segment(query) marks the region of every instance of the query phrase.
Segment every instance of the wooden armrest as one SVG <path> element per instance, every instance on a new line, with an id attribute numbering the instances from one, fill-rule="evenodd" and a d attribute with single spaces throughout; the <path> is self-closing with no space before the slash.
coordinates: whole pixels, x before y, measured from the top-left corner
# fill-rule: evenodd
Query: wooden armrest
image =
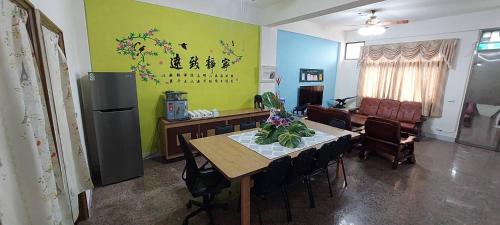
<path id="1" fill-rule="evenodd" d="M 415 141 L 416 137 L 417 136 L 410 136 L 408 137 L 404 140 L 401 141 L 401 144 L 406 144 L 413 143 Z"/>

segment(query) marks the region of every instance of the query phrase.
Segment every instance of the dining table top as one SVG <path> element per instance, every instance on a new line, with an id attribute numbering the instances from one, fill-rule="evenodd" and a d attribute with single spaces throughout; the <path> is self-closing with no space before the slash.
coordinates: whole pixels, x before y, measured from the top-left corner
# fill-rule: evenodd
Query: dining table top
<path id="1" fill-rule="evenodd" d="M 244 130 L 231 133 L 190 140 L 191 145 L 197 150 L 215 167 L 228 179 L 237 179 L 243 176 L 254 174 L 266 168 L 272 160 L 267 158 L 237 142 L 227 136 L 243 132 L 247 132 L 251 130 Z M 309 128 L 323 132 L 338 137 L 349 135 L 354 139 L 359 137 L 359 133 L 341 129 L 315 122 L 305 119 L 300 120 Z M 300 150 L 289 153 L 292 158 L 297 156 L 300 152 Z M 320 147 L 325 143 L 320 143 L 312 147 Z"/>

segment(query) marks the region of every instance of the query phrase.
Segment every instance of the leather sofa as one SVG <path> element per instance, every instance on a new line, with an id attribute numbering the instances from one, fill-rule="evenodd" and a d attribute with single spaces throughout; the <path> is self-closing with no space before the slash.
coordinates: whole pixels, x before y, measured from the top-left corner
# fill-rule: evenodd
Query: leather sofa
<path id="1" fill-rule="evenodd" d="M 370 116 L 374 116 L 399 122 L 401 127 L 401 132 L 420 136 L 420 130 L 424 118 L 421 116 L 422 104 L 418 102 L 413 102 L 405 101 L 401 102 L 396 100 L 371 98 L 366 97 L 362 99 L 359 109 L 351 110 L 351 123 L 357 126 L 364 126 L 366 119 Z"/>
<path id="2" fill-rule="evenodd" d="M 348 130 L 352 130 L 351 117 L 349 112 L 347 111 L 340 110 L 331 108 L 325 108 L 319 105 L 309 105 L 307 108 L 307 116 L 309 120 L 328 125 L 330 125 L 333 119 L 341 120 L 345 122 L 345 129 Z"/>

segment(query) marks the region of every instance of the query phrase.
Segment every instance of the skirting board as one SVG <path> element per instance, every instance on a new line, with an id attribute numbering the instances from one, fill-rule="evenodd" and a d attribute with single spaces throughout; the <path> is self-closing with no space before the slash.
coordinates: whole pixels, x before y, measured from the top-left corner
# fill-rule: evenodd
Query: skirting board
<path id="1" fill-rule="evenodd" d="M 455 142 L 455 138 L 453 137 L 452 137 L 441 135 L 431 133 L 427 133 L 423 132 L 423 136 L 435 139 L 444 141 L 449 142 Z"/>

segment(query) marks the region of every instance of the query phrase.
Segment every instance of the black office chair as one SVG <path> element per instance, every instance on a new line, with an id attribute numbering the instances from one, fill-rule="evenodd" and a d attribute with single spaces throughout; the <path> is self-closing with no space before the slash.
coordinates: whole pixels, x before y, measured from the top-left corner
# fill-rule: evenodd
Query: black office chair
<path id="1" fill-rule="evenodd" d="M 313 168 L 311 173 L 311 177 L 319 174 L 324 173 L 326 174 L 329 187 L 329 192 L 331 197 L 333 197 L 333 193 L 332 191 L 330 179 L 328 171 L 328 168 L 332 153 L 333 148 L 332 147 L 334 146 L 335 142 L 330 142 L 332 143 L 327 143 L 323 145 L 320 149 L 317 150 L 314 160 L 313 164 Z"/>
<path id="2" fill-rule="evenodd" d="M 307 191 L 310 202 L 310 207 L 313 208 L 315 207 L 315 204 L 312 192 L 309 176 L 312 170 L 312 165 L 316 149 L 312 148 L 313 149 L 308 149 L 301 152 L 299 154 L 297 157 L 293 159 L 288 179 L 288 184 L 298 183 L 296 181 L 303 181 L 306 187 L 306 191 Z"/>
<path id="3" fill-rule="evenodd" d="M 277 191 L 281 191 L 283 195 L 285 205 L 287 220 L 289 223 L 292 219 L 289 200 L 286 185 L 286 180 L 288 172 L 290 168 L 291 161 L 291 157 L 287 155 L 281 158 L 279 158 L 271 162 L 267 168 L 264 171 L 252 176 L 254 183 L 254 185 L 251 190 L 251 194 L 256 197 L 262 200 L 266 200 L 267 196 Z M 256 206 L 260 225 L 262 225 L 262 219 L 259 204 L 257 202 Z"/>
<path id="4" fill-rule="evenodd" d="M 330 161 L 329 165 L 336 164 L 340 163 L 342 166 L 342 171 L 344 179 L 344 183 L 346 187 L 348 185 L 347 181 L 343 159 L 343 155 L 347 152 L 351 150 L 352 145 L 351 144 L 351 135 L 346 135 L 341 137 L 338 140 L 332 144 L 331 148 L 332 148 L 331 152 Z"/>
<path id="5" fill-rule="evenodd" d="M 330 126 L 335 127 L 341 129 L 348 130 L 347 124 L 344 120 L 336 119 L 337 118 L 332 118 L 329 123 Z"/>
<path id="6" fill-rule="evenodd" d="M 240 123 L 240 131 L 256 128 L 256 122 L 254 121 L 245 121 Z"/>
<path id="7" fill-rule="evenodd" d="M 263 100 L 261 95 L 255 95 L 254 98 L 254 109 L 264 109 Z"/>
<path id="8" fill-rule="evenodd" d="M 234 127 L 231 125 L 220 125 L 215 127 L 215 135 L 223 134 L 228 133 L 234 132 Z"/>
<path id="9" fill-rule="evenodd" d="M 182 178 L 185 182 L 189 191 L 194 198 L 202 196 L 204 200 L 201 202 L 189 200 L 186 206 L 190 208 L 194 205 L 200 207 L 186 216 L 183 222 L 183 225 L 187 225 L 190 218 L 204 211 L 208 214 L 209 220 L 209 224 L 214 225 L 213 217 L 211 212 L 213 208 L 222 208 L 227 209 L 227 204 L 216 204 L 212 203 L 215 197 L 222 189 L 230 187 L 230 182 L 223 177 L 224 176 L 212 169 L 200 169 L 197 165 L 192 152 L 188 145 L 188 143 L 182 135 L 178 135 L 181 148 L 183 152 L 186 163 L 184 170 L 182 174 Z"/>

